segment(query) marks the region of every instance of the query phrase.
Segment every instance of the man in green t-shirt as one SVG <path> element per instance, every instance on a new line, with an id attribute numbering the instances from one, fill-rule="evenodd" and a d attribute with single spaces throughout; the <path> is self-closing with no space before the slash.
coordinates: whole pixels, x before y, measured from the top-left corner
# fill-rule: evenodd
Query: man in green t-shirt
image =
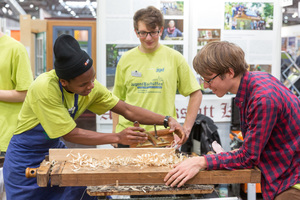
<path id="1" fill-rule="evenodd" d="M 0 147 L 1 155 L 4 156 L 13 133 L 17 126 L 17 118 L 20 111 L 28 89 L 33 80 L 32 72 L 28 54 L 24 46 L 24 45 L 7 35 L 0 31 L 0 128 Z"/>
<path id="2" fill-rule="evenodd" d="M 177 117 L 175 105 L 175 99 L 177 91 L 184 96 L 190 96 L 185 119 L 183 129 L 187 139 L 194 124 L 195 119 L 197 115 L 202 98 L 200 87 L 191 69 L 182 55 L 177 51 L 159 43 L 159 39 L 163 32 L 163 26 L 164 20 L 160 10 L 152 6 L 146 8 L 138 10 L 133 17 L 134 25 L 134 30 L 140 41 L 139 46 L 123 54 L 117 66 L 113 93 L 122 100 L 130 104 L 136 105 L 160 114 L 171 116 L 176 119 Z M 131 126 L 131 122 L 123 117 L 113 113 L 113 132 L 118 132 L 123 129 Z M 154 126 L 141 126 L 148 131 L 154 130 Z M 156 129 L 165 129 L 161 126 Z"/>
<path id="3" fill-rule="evenodd" d="M 147 136 L 142 127 L 129 127 L 117 133 L 108 134 L 77 128 L 74 120 L 76 119 L 87 109 L 99 115 L 103 114 L 110 109 L 132 121 L 137 121 L 142 124 L 164 124 L 165 116 L 154 113 L 145 109 L 128 104 L 120 100 L 105 87 L 100 84 L 95 78 L 95 72 L 92 66 L 93 61 L 86 52 L 81 49 L 78 42 L 71 35 L 61 35 L 56 40 L 54 46 L 55 64 L 55 70 L 41 74 L 31 85 L 24 103 L 19 115 L 17 128 L 7 150 L 4 166 L 4 181 L 8 199 L 56 199 L 97 199 L 86 194 L 86 187 L 50 187 L 40 188 L 37 184 L 35 179 L 27 179 L 24 174 L 26 167 L 38 167 L 48 153 L 50 148 L 65 148 L 65 144 L 60 139 L 62 136 L 64 140 L 71 142 L 86 145 L 97 145 L 115 143 L 119 143 L 127 145 L 147 141 Z M 181 125 L 173 118 L 169 118 L 168 123 L 170 127 L 170 132 L 177 130 L 181 131 Z"/>
<path id="4" fill-rule="evenodd" d="M 20 111 L 28 89 L 33 80 L 32 72 L 28 54 L 26 49 L 23 44 L 22 44 L 13 38 L 7 35 L 0 31 L 0 155 L 5 156 L 6 151 L 13 133 L 17 126 L 17 118 Z M 0 200 L 5 195 L 3 182 L 2 169 L 0 169 L 0 178 L 0 191 L 3 191 L 3 193 L 0 192 Z"/>

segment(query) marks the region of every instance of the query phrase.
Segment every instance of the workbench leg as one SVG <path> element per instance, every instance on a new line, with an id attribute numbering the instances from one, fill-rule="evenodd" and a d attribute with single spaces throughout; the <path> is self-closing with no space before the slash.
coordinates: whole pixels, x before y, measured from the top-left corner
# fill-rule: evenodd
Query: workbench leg
<path id="1" fill-rule="evenodd" d="M 247 200 L 256 200 L 256 184 L 254 183 L 248 183 L 247 186 Z"/>

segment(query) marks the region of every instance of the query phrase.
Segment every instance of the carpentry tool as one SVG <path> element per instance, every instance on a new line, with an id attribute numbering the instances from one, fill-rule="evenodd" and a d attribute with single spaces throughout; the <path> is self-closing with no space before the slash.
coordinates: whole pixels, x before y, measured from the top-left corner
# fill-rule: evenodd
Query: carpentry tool
<path id="1" fill-rule="evenodd" d="M 154 125 L 154 131 L 150 131 L 144 132 L 147 134 L 148 138 L 147 142 L 130 145 L 131 148 L 146 147 L 159 147 L 170 146 L 173 144 L 174 140 L 174 134 L 176 134 L 180 139 L 179 145 L 185 138 L 185 134 L 180 130 L 175 130 L 174 132 L 170 132 L 170 129 L 168 129 L 156 130 L 156 125 Z M 138 123 L 139 122 L 134 122 L 135 127 Z"/>

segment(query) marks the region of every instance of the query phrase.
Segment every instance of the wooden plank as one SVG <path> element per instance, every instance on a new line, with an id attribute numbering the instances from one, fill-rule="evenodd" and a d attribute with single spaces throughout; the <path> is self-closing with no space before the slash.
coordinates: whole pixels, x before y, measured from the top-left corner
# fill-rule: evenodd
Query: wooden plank
<path id="1" fill-rule="evenodd" d="M 73 167 L 71 163 L 66 163 L 63 171 L 60 177 L 60 182 L 59 186 L 87 186 L 110 185 L 119 185 L 142 184 L 140 185 L 147 184 L 153 185 L 160 184 L 164 184 L 163 179 L 170 169 L 169 167 L 143 167 L 143 168 L 135 166 L 113 166 L 108 169 L 102 169 L 102 168 L 92 171 L 82 170 L 73 172 Z"/>
<path id="2" fill-rule="evenodd" d="M 194 177 L 187 182 L 187 184 L 225 184 L 246 183 L 260 183 L 261 181 L 261 175 L 259 170 L 255 169 L 241 169 L 237 170 L 217 170 L 205 171 L 201 171 Z M 254 174 L 255 176 L 252 175 Z"/>
<path id="3" fill-rule="evenodd" d="M 87 193 L 91 196 L 97 196 L 118 195 L 161 195 L 194 194 L 207 194 L 212 193 L 214 189 L 214 185 L 200 185 L 184 186 L 180 188 L 173 188 L 165 185 L 161 186 L 143 185 L 145 186 L 109 186 L 103 185 L 105 186 L 89 186 L 87 189 Z"/>
<path id="4" fill-rule="evenodd" d="M 49 161 L 43 160 L 43 161 L 40 165 L 40 166 L 37 171 L 37 184 L 41 187 L 47 187 L 49 181 L 50 175 L 50 171 L 51 163 Z"/>
<path id="5" fill-rule="evenodd" d="M 163 180 L 166 175 L 171 169 L 168 167 L 144 167 L 126 166 L 112 167 L 108 169 L 99 169 L 91 171 L 84 170 L 80 171 L 73 171 L 72 163 L 65 163 L 64 168 L 59 176 L 59 182 L 55 182 L 51 181 L 52 185 L 67 186 L 87 186 L 110 185 L 129 185 L 133 184 L 146 185 L 164 185 L 165 183 Z M 260 172 L 255 169 L 242 169 L 240 170 L 232 170 L 234 171 L 225 170 L 200 171 L 193 179 L 189 180 L 186 184 L 217 184 L 250 183 L 260 183 Z M 255 176 L 252 177 L 254 172 Z"/>
<path id="6" fill-rule="evenodd" d="M 107 158 L 107 157 L 114 158 L 118 156 L 135 157 L 138 155 L 149 153 L 149 152 L 154 153 L 163 153 L 167 154 L 171 152 L 175 152 L 175 148 L 124 148 L 104 149 L 96 149 L 92 148 L 88 149 L 83 149 L 73 148 L 71 149 L 49 149 L 49 160 L 63 161 L 72 159 L 72 157 L 71 156 L 67 157 L 68 154 L 72 153 L 76 155 L 79 153 L 82 155 L 84 154 L 89 155 L 94 158 L 100 160 Z"/>

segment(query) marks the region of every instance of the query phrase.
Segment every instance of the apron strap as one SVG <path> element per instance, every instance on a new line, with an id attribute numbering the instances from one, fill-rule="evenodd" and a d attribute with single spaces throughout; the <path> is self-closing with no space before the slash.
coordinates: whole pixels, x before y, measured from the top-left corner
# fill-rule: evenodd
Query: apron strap
<path id="1" fill-rule="evenodd" d="M 78 110 L 78 94 L 75 93 L 74 98 L 74 106 L 72 108 L 68 109 L 68 111 L 71 117 L 74 119 L 75 115 Z M 62 102 L 64 105 L 64 97 L 62 85 L 60 81 L 59 82 L 60 89 L 62 93 Z"/>

